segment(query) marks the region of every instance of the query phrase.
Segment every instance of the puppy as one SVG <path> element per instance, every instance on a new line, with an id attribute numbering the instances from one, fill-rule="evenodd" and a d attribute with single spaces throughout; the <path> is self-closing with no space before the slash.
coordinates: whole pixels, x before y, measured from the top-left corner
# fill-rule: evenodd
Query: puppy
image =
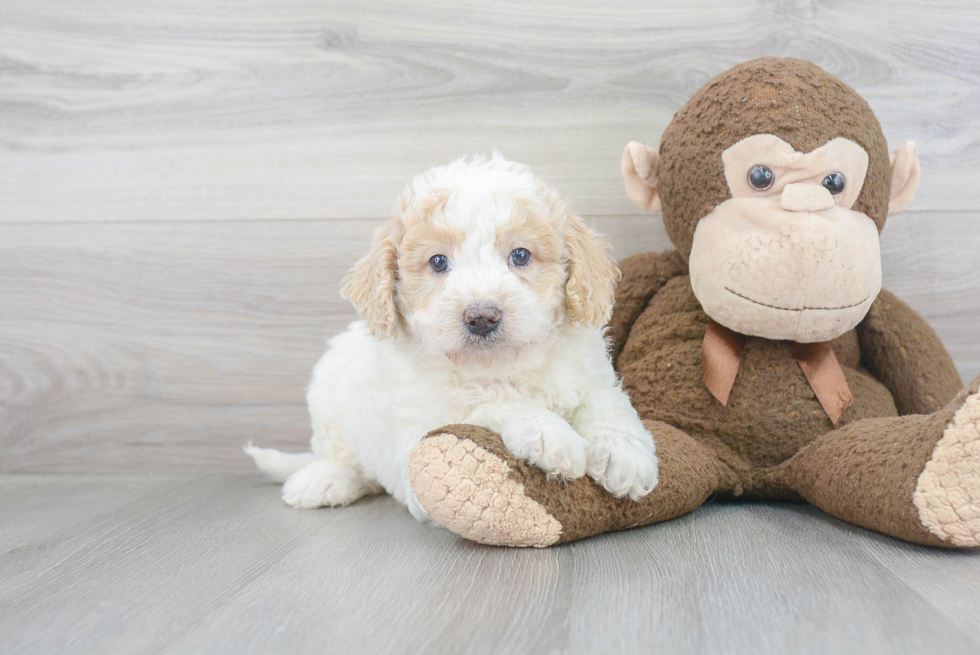
<path id="1" fill-rule="evenodd" d="M 428 519 L 409 484 L 409 454 L 428 431 L 453 423 L 477 424 L 499 433 L 509 452 L 557 478 L 576 478 L 587 473 L 615 496 L 643 497 L 657 485 L 658 465 L 654 442 L 621 388 L 608 354 L 602 330 L 610 316 L 619 272 L 602 241 L 526 166 L 505 160 L 496 151 L 491 158 L 461 159 L 416 176 L 400 195 L 391 221 L 376 230 L 370 251 L 350 272 L 343 290 L 363 319 L 332 340 L 313 372 L 307 398 L 312 421 L 312 454 L 294 455 L 248 445 L 245 450 L 262 470 L 284 484 L 284 502 L 298 508 L 345 505 L 367 494 L 389 492 L 420 520 Z"/>

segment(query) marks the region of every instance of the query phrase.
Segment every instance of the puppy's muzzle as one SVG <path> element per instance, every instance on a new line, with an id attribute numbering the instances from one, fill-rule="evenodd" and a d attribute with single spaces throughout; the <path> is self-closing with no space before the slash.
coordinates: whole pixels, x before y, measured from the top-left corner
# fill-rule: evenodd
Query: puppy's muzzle
<path id="1" fill-rule="evenodd" d="M 471 306 L 466 309 L 463 314 L 463 319 L 469 332 L 480 337 L 485 337 L 491 334 L 498 328 L 501 317 L 501 311 L 494 305 L 480 305 L 478 306 Z"/>

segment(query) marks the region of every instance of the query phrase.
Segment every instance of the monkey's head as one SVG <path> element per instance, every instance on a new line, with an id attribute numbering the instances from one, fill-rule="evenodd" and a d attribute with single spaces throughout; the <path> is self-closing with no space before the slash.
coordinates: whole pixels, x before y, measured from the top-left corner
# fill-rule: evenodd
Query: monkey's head
<path id="1" fill-rule="evenodd" d="M 688 262 L 693 290 L 708 316 L 736 332 L 772 339 L 811 342 L 830 340 L 857 326 L 882 288 L 879 236 L 887 215 L 903 212 L 918 186 L 920 172 L 915 143 L 907 142 L 890 155 L 878 121 L 868 104 L 852 89 L 813 64 L 795 59 L 766 57 L 743 63 L 707 82 L 674 117 L 662 136 L 659 151 L 632 141 L 624 152 L 622 169 L 629 198 L 643 210 L 663 213 L 667 234 Z"/>

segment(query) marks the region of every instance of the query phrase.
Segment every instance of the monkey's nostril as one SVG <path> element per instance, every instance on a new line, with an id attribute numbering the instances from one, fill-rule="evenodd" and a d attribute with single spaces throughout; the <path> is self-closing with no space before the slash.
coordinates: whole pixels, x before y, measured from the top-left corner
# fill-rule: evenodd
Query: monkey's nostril
<path id="1" fill-rule="evenodd" d="M 468 330 L 472 333 L 479 336 L 486 336 L 497 330 L 501 318 L 501 314 L 498 308 L 489 304 L 488 306 L 472 307 L 466 309 L 463 314 L 463 318 Z"/>

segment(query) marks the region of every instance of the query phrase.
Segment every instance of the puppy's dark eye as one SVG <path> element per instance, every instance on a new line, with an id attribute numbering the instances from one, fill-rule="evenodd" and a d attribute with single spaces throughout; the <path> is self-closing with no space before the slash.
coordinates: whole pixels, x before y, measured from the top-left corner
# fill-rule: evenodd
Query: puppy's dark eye
<path id="1" fill-rule="evenodd" d="M 839 194 L 844 190 L 846 182 L 845 176 L 840 172 L 836 172 L 828 175 L 821 182 L 822 186 L 828 190 L 831 194 L 835 196 Z"/>
<path id="2" fill-rule="evenodd" d="M 523 248 L 517 248 L 510 255 L 509 261 L 513 266 L 522 267 L 527 265 L 531 259 L 531 253 L 527 250 Z"/>
<path id="3" fill-rule="evenodd" d="M 439 273 L 447 271 L 449 266 L 449 261 L 446 256 L 439 254 L 430 258 L 429 263 L 431 269 L 436 272 Z"/>
<path id="4" fill-rule="evenodd" d="M 775 178 L 773 171 L 769 168 L 763 165 L 756 165 L 749 169 L 747 178 L 750 185 L 756 190 L 763 191 L 771 188 L 774 182 Z"/>

